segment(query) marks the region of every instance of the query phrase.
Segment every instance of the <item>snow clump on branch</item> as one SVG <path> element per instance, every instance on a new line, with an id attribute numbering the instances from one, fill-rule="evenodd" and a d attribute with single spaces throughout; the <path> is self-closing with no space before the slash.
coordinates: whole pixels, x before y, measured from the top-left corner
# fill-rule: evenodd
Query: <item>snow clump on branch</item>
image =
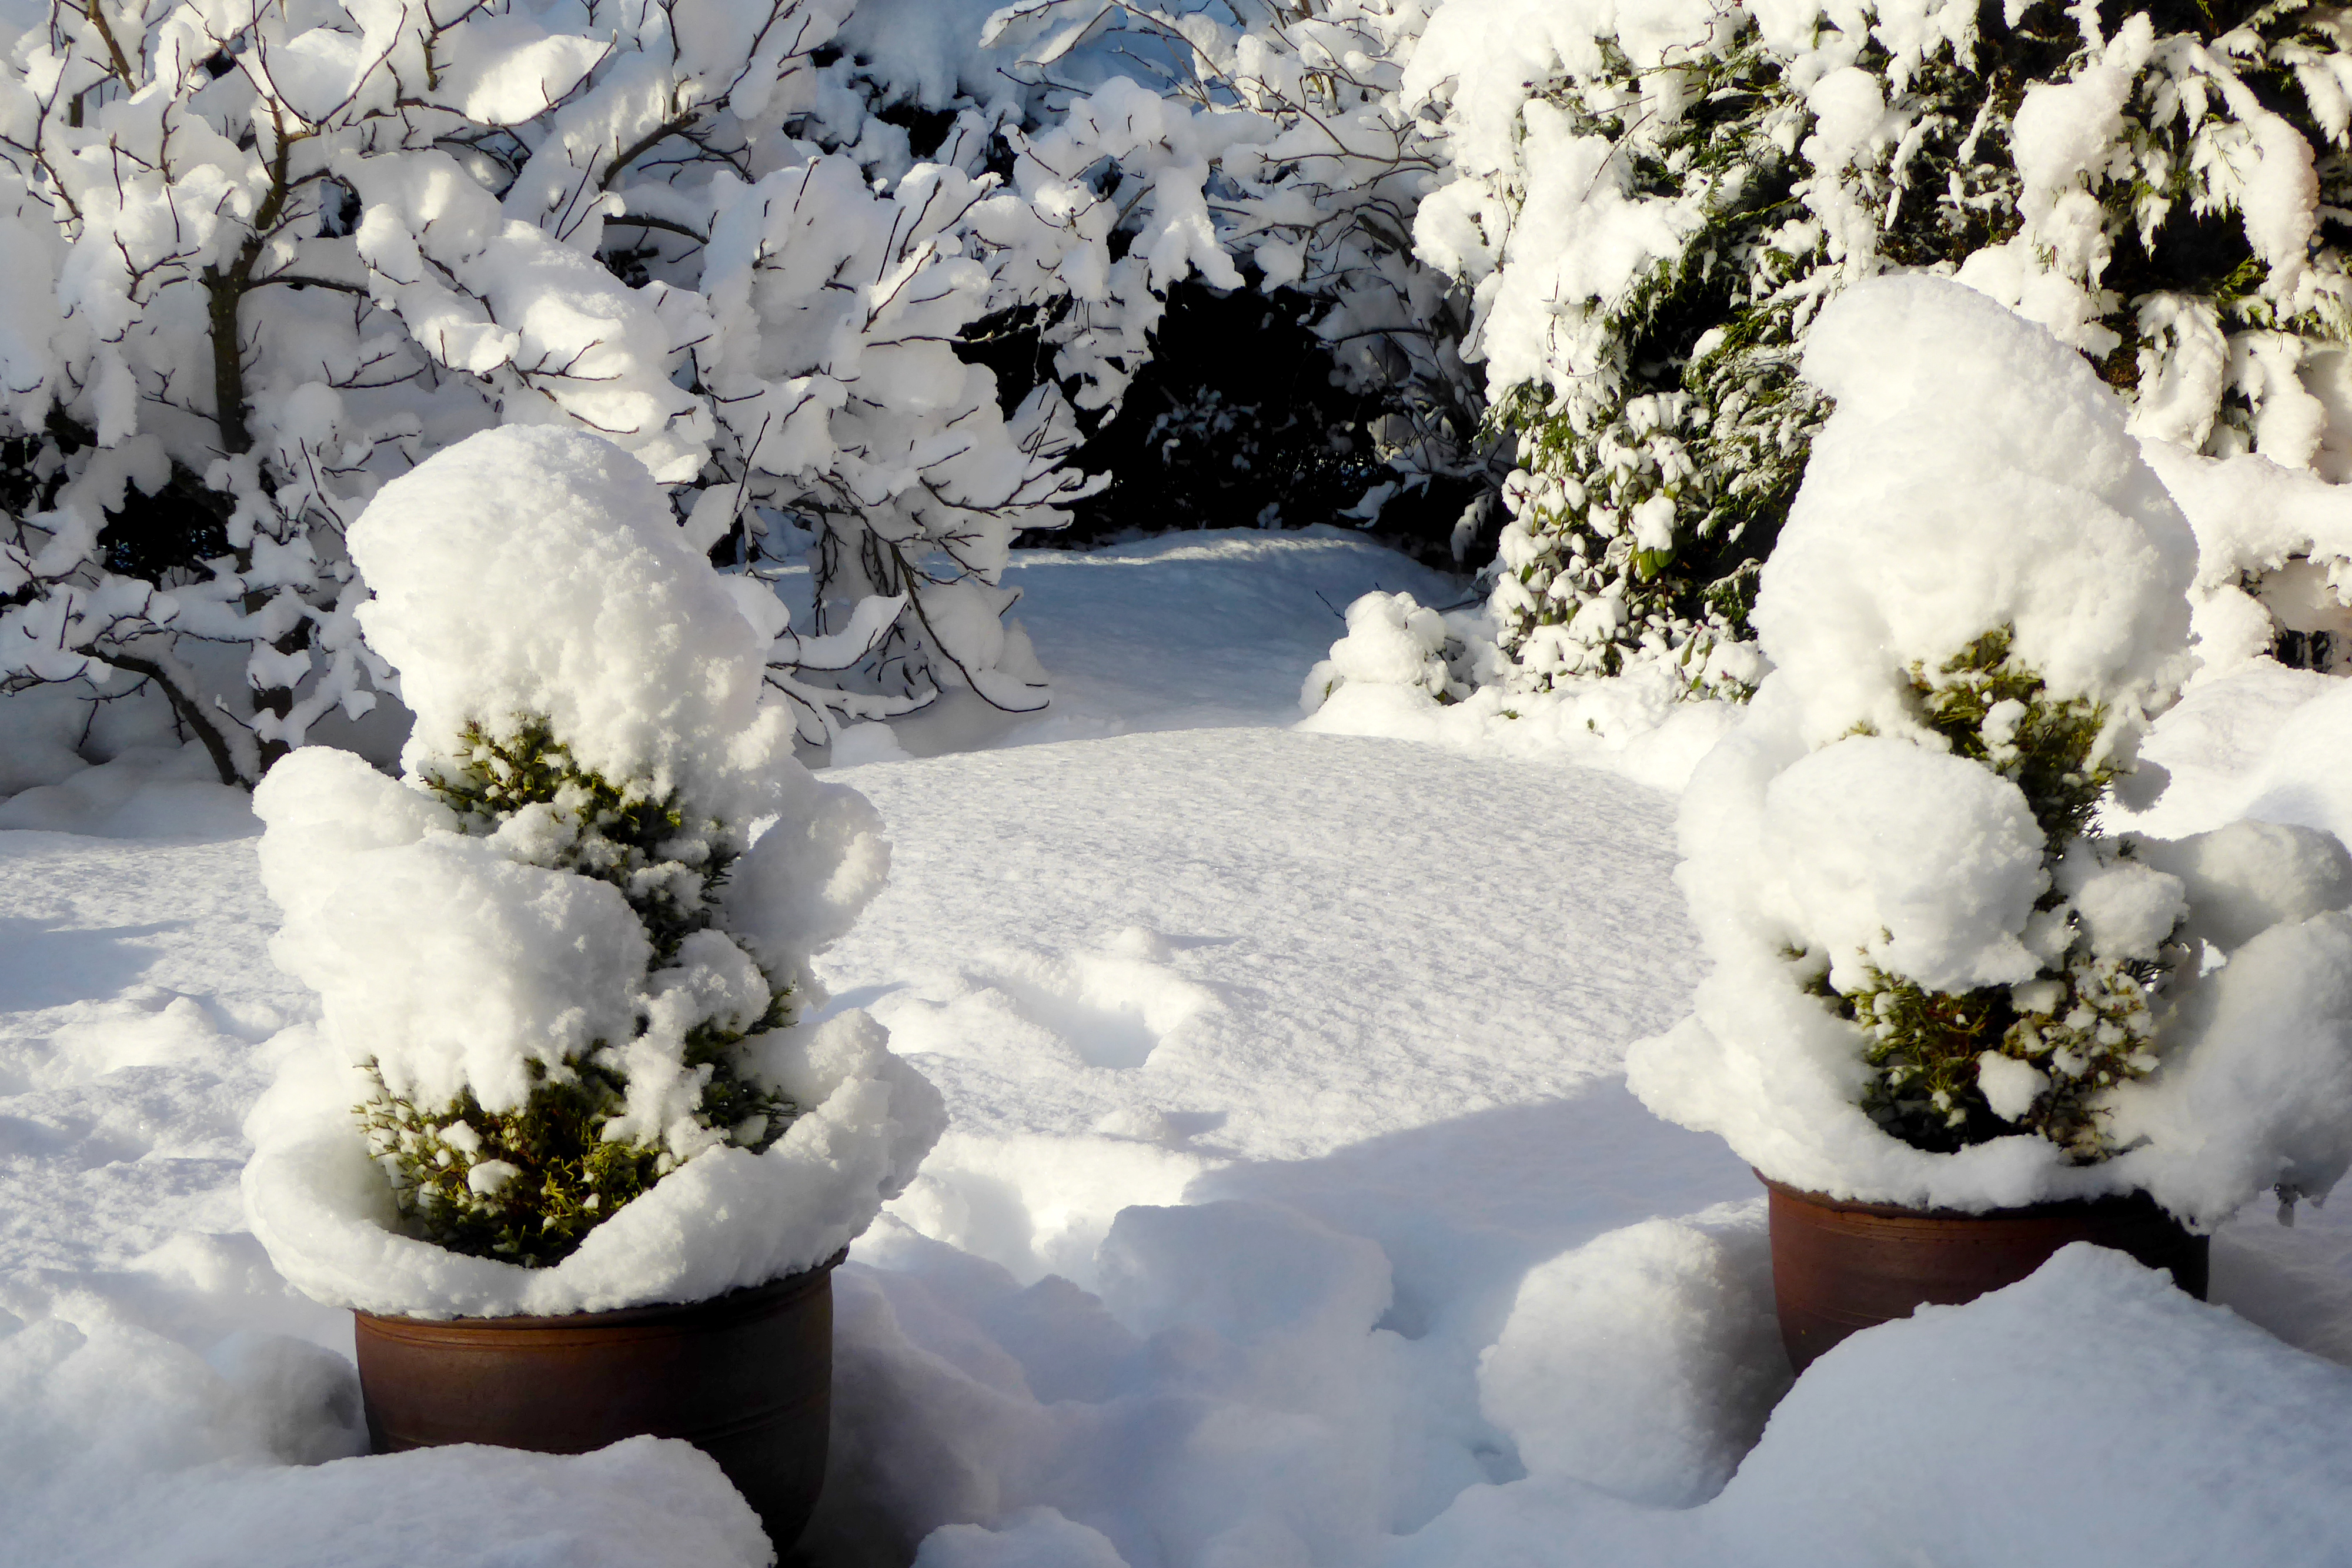
<path id="1" fill-rule="evenodd" d="M 247 782 L 331 715 L 366 712 L 386 671 L 349 613 L 364 595 L 342 534 L 380 486 L 480 429 L 537 424 L 592 432 L 634 454 L 671 493 L 692 545 L 809 549 L 817 589 L 813 626 L 764 618 L 775 676 L 809 742 L 965 688 L 1001 708 L 1040 707 L 1046 687 L 999 580 L 1014 533 L 1058 526 L 1092 485 L 1070 465 L 1082 411 L 1112 407 L 1144 359 L 1166 289 L 1198 269 L 1221 287 L 1237 281 L 1206 192 L 1236 147 L 1266 141 L 1272 129 L 1105 77 L 1057 99 L 1057 124 L 1028 124 L 1030 90 L 929 83 L 942 127 L 923 154 L 876 110 L 925 89 L 836 47 L 848 0 L 673 0 L 610 13 L 570 0 L 470 0 L 454 6 L 153 3 L 97 9 L 57 2 L 0 55 L 0 235 L 13 263 L 0 298 L 0 692 L 60 682 L 95 697 L 154 685 L 226 781 Z M 1010 390 L 963 348 L 988 323 L 1026 314 L 1044 322 L 1036 384 Z"/>

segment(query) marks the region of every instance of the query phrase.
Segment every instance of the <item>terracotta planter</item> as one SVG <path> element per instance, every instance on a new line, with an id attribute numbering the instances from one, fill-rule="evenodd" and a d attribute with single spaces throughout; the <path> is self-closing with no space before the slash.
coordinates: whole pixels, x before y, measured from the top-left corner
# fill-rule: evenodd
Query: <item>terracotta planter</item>
<path id="1" fill-rule="evenodd" d="M 1792 1365 L 1800 1372 L 1827 1349 L 1860 1329 L 1908 1315 L 1922 1303 L 1958 1304 L 2027 1277 L 2059 1249 L 2078 1239 L 2113 1248 L 2150 1267 L 2169 1270 L 2175 1283 L 2201 1301 L 2207 1291 L 2210 1239 L 2189 1233 L 2144 1194 L 1969 1213 L 1843 1201 L 1788 1186 L 1758 1174 L 1767 1187 L 1774 1285 L 1782 1334 Z"/>
<path id="2" fill-rule="evenodd" d="M 758 1513 L 780 1554 L 791 1550 L 815 1503 L 826 1460 L 832 1346 L 831 1273 L 842 1253 L 815 1269 L 703 1301 L 563 1316 L 432 1321 L 355 1312 L 357 1361 L 372 1446 L 376 1453 L 456 1443 L 481 1443 L 552 1453 L 583 1453 L 638 1434 L 685 1438 L 711 1455 Z"/>

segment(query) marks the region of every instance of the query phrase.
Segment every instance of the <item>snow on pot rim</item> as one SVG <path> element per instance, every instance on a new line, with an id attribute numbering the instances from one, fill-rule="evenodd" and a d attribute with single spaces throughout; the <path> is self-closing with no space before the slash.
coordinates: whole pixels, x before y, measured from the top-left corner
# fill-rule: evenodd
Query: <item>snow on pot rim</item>
<path id="1" fill-rule="evenodd" d="M 885 1030 L 860 1009 L 782 1030 L 768 1049 L 768 1070 L 801 1092 L 811 1107 L 763 1154 L 720 1146 L 687 1161 L 589 1232 L 574 1253 L 540 1269 L 452 1251 L 401 1232 L 389 1189 L 351 1112 L 370 1088 L 362 1071 L 331 1042 L 313 1035 L 291 1055 L 245 1124 L 256 1148 L 242 1179 L 247 1220 L 288 1282 L 321 1303 L 385 1315 L 428 1319 L 564 1314 L 704 1300 L 818 1266 L 866 1230 L 887 1201 L 903 1188 L 946 1124 L 937 1088 L 887 1049 Z"/>

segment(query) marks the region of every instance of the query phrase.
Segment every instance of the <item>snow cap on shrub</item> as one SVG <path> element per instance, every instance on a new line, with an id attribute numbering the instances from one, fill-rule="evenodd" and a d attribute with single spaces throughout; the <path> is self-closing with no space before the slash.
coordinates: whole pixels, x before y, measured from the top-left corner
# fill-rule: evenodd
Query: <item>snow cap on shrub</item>
<path id="1" fill-rule="evenodd" d="M 1858 286 L 1826 307 L 1806 342 L 1804 374 L 1833 397 L 1838 411 L 1816 440 L 1799 496 L 1761 576 L 1753 619 L 1769 658 L 1798 696 L 1805 741 L 1818 747 L 1864 723 L 1889 735 L 1917 734 L 1906 676 L 1915 662 L 1932 669 L 1992 628 L 2011 628 L 2013 656 L 2040 674 L 2055 697 L 2080 697 L 2110 709 L 2116 760 L 2127 762 L 2146 716 L 2163 708 L 2189 673 L 2187 591 L 2196 570 L 2195 538 L 2125 429 L 2125 410 L 2080 354 L 1990 298 L 1941 278 L 1901 275 Z"/>
<path id="2" fill-rule="evenodd" d="M 1761 854 L 1784 865 L 1791 938 L 1828 948 L 1833 984 L 1862 978 L 1845 971 L 1867 961 L 1939 990 L 2031 979 L 2038 965 L 2016 936 L 2046 886 L 2041 834 L 2017 788 L 1985 768 L 1901 740 L 1857 735 L 1811 753 L 1775 777 L 1766 789 Z"/>
<path id="3" fill-rule="evenodd" d="M 470 722 L 510 739 L 523 715 L 541 717 L 583 767 L 614 779 L 646 777 L 716 815 L 740 816 L 791 745 L 790 716 L 761 706 L 765 643 L 674 520 L 666 496 L 638 460 L 606 442 L 568 428 L 516 426 L 480 433 L 389 484 L 349 531 L 349 545 L 374 597 L 357 612 L 371 644 L 401 672 L 401 698 L 417 717 L 403 761 L 413 771 L 446 750 Z"/>
<path id="4" fill-rule="evenodd" d="M 1350 601 L 1345 615 L 1347 632 L 1330 646 L 1330 656 L 1312 666 L 1301 690 L 1300 706 L 1307 715 L 1316 713 L 1339 688 L 1350 683 L 1408 688 L 1438 695 L 1454 695 L 1444 655 L 1449 630 L 1440 612 L 1419 604 L 1411 593 L 1373 591 Z"/>
<path id="5" fill-rule="evenodd" d="M 790 720 L 761 701 L 765 645 L 637 461 L 597 439 L 554 429 L 500 429 L 453 447 L 383 489 L 350 534 L 354 558 L 377 596 L 361 613 L 417 716 L 399 782 L 344 753 L 305 748 L 279 762 L 257 790 L 264 884 L 288 917 L 272 954 L 322 997 L 320 1041 L 291 1062 L 248 1122 L 247 1217 L 284 1275 L 323 1301 L 415 1315 L 555 1312 L 700 1298 L 818 1263 L 856 1236 L 907 1182 L 944 1124 L 938 1092 L 886 1048 L 886 1033 L 861 1011 L 812 1022 L 811 955 L 843 933 L 886 878 L 888 850 L 862 796 L 813 779 L 792 756 Z"/>

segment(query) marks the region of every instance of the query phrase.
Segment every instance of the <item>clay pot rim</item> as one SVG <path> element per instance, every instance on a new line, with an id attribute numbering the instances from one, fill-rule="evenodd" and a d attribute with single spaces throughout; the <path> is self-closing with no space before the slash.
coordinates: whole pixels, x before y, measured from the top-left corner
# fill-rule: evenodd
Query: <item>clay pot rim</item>
<path id="1" fill-rule="evenodd" d="M 1947 1207 L 1927 1207 L 1841 1198 L 1778 1181 L 1751 1166 L 1751 1173 L 1772 1193 L 1831 1210 L 1885 1218 L 1968 1220 L 2020 1220 L 2051 1218 L 2087 1212 L 2129 1210 L 2170 1217 L 2146 1190 L 2135 1189 L 2127 1193 L 2046 1201 L 2031 1205 L 1973 1210 Z"/>
<path id="2" fill-rule="evenodd" d="M 817 1287 L 846 1259 L 846 1246 L 814 1266 L 755 1285 L 736 1287 L 717 1296 L 684 1302 L 654 1303 L 608 1310 L 562 1314 L 484 1316 L 458 1314 L 438 1319 L 353 1311 L 356 1317 L 370 1323 L 424 1332 L 450 1329 L 535 1331 L 658 1326 L 688 1314 L 707 1313 L 713 1308 L 761 1311 Z"/>

